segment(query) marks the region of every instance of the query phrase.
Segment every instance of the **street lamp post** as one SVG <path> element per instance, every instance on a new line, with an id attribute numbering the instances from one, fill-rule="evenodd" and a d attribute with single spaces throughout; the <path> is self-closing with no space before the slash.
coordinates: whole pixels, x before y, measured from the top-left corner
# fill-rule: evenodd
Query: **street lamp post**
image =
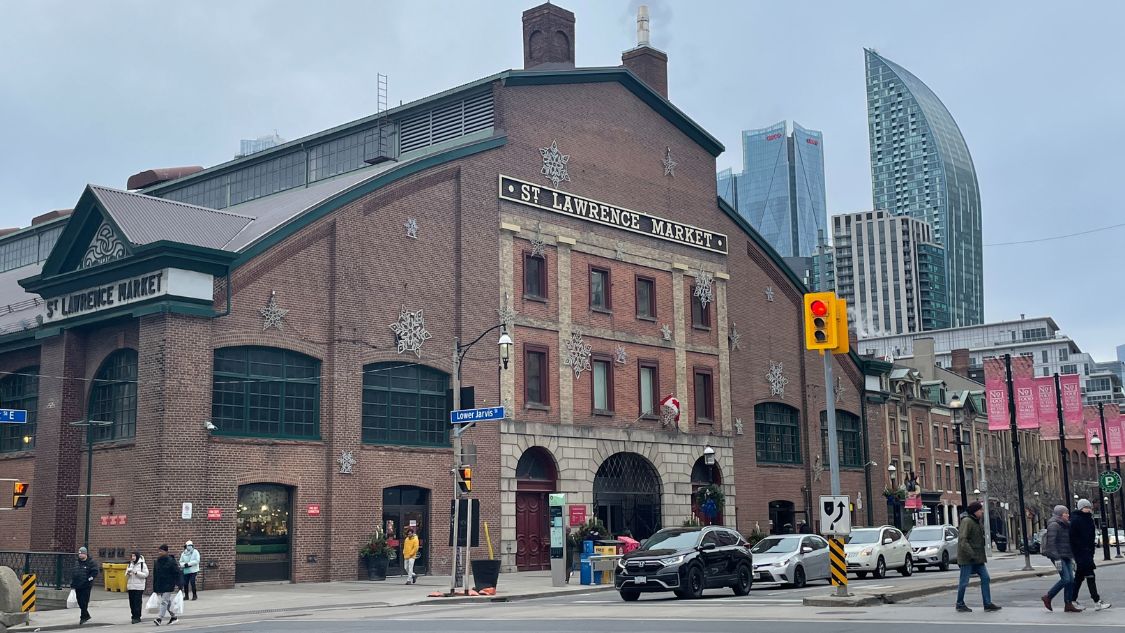
<path id="1" fill-rule="evenodd" d="M 961 501 L 961 511 L 963 511 L 969 506 L 964 465 L 963 447 L 965 444 L 963 437 L 962 423 L 958 414 L 964 406 L 964 403 L 957 394 L 952 396 L 949 406 L 953 413 L 953 424 L 956 435 L 956 439 L 955 443 L 957 447 L 959 481 Z"/>
<path id="2" fill-rule="evenodd" d="M 1102 540 L 1104 561 L 1109 561 L 1111 558 L 1109 542 L 1108 523 L 1106 515 L 1107 509 L 1105 502 L 1103 500 L 1102 509 Z M 1102 441 L 1096 433 L 1090 439 L 1089 443 L 1093 450 L 1096 459 L 1100 460 Z M 1108 464 L 1108 455 L 1105 462 Z M 1104 426 L 1104 418 L 1102 422 Z"/>
<path id="3" fill-rule="evenodd" d="M 1118 536 L 1118 522 L 1115 499 L 1112 494 L 1108 496 L 1109 507 L 1112 518 L 1113 533 L 1117 551 L 1117 558 L 1122 558 L 1120 547 L 1120 539 Z M 1109 437 L 1106 434 L 1106 426 L 1104 412 L 1104 403 L 1099 402 L 1098 406 L 1100 423 L 1103 437 Z M 1105 471 L 1109 473 L 1112 469 L 1110 462 L 1109 446 L 1105 445 Z M 1100 490 L 1100 478 L 1099 476 L 1099 492 Z"/>
<path id="4" fill-rule="evenodd" d="M 103 427 L 112 425 L 113 421 L 94 420 L 86 419 L 72 422 L 70 426 L 86 428 L 86 447 L 87 457 L 86 494 L 74 496 L 84 496 L 86 500 L 85 515 L 85 522 L 83 542 L 84 547 L 89 547 L 89 536 L 90 530 L 92 498 L 96 496 L 108 496 L 106 495 L 93 495 L 92 490 L 92 480 L 93 464 L 92 460 L 93 436 L 92 427 Z"/>

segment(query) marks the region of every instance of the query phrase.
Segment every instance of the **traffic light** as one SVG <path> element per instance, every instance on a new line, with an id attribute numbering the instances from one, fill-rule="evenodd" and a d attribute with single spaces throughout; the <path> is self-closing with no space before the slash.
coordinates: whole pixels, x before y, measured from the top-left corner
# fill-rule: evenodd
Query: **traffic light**
<path id="1" fill-rule="evenodd" d="M 25 507 L 28 499 L 29 483 L 20 481 L 15 481 L 13 484 L 13 499 L 12 508 L 17 509 Z"/>
<path id="2" fill-rule="evenodd" d="M 819 292 L 804 294 L 805 342 L 806 350 L 815 350 L 828 351 L 835 350 L 838 344 L 837 337 L 838 328 L 836 312 L 838 300 L 833 292 Z"/>
<path id="3" fill-rule="evenodd" d="M 458 468 L 458 484 L 460 492 L 464 494 L 470 493 L 472 488 L 472 468 L 468 466 L 462 466 Z"/>
<path id="4" fill-rule="evenodd" d="M 848 354 L 850 350 L 850 339 L 848 325 L 847 308 L 846 299 L 837 297 L 834 311 L 835 315 L 837 347 L 832 350 L 835 354 Z"/>

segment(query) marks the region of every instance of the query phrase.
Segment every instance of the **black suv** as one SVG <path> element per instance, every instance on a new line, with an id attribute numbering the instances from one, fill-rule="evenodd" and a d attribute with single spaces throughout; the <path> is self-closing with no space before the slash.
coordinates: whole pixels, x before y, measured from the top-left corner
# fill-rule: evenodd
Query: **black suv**
<path id="1" fill-rule="evenodd" d="M 735 530 L 717 526 L 662 529 L 644 542 L 640 548 L 624 556 L 616 566 L 615 585 L 624 601 L 636 601 L 642 592 L 674 591 L 679 598 L 699 598 L 706 588 L 731 587 L 736 595 L 743 596 L 750 592 L 753 576 L 752 556 L 748 545 Z"/>

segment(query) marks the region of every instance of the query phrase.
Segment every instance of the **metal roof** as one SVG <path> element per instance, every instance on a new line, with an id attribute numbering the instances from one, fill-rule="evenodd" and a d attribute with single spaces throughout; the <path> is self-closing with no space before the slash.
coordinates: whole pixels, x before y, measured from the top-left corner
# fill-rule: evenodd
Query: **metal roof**
<path id="1" fill-rule="evenodd" d="M 90 184 L 89 189 L 101 205 L 121 230 L 128 241 L 139 245 L 164 240 L 210 248 L 221 248 L 253 221 L 253 218 L 226 211 L 220 211 L 150 196 Z"/>
<path id="2" fill-rule="evenodd" d="M 5 303 L 0 304 L 0 335 L 9 334 L 36 327 L 35 317 L 45 313 L 45 305 L 42 299 L 36 294 L 27 292 L 17 281 L 23 278 L 37 274 L 41 271 L 43 263 L 38 263 L 13 269 L 0 273 L 0 295 Z"/>

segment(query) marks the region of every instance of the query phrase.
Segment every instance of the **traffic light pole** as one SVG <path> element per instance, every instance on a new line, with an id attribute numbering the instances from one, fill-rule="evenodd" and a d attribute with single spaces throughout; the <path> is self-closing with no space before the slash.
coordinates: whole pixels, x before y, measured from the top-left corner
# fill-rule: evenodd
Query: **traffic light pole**
<path id="1" fill-rule="evenodd" d="M 835 394 L 832 363 L 833 354 L 829 352 L 821 352 L 824 363 L 825 389 L 826 396 L 827 438 L 828 445 L 829 463 L 831 478 L 831 494 L 837 496 L 841 495 L 840 471 L 835 404 Z"/>
<path id="2" fill-rule="evenodd" d="M 452 442 L 453 452 L 452 485 L 453 498 L 452 541 L 451 582 L 449 595 L 456 594 L 458 583 L 458 576 L 460 568 L 459 525 L 460 495 L 459 476 L 462 458 L 462 444 L 461 435 L 462 427 L 453 429 L 453 438 Z M 461 366 L 461 358 L 460 339 L 455 336 L 454 341 L 453 360 L 454 364 L 452 392 L 453 400 L 453 410 L 460 410 Z"/>

